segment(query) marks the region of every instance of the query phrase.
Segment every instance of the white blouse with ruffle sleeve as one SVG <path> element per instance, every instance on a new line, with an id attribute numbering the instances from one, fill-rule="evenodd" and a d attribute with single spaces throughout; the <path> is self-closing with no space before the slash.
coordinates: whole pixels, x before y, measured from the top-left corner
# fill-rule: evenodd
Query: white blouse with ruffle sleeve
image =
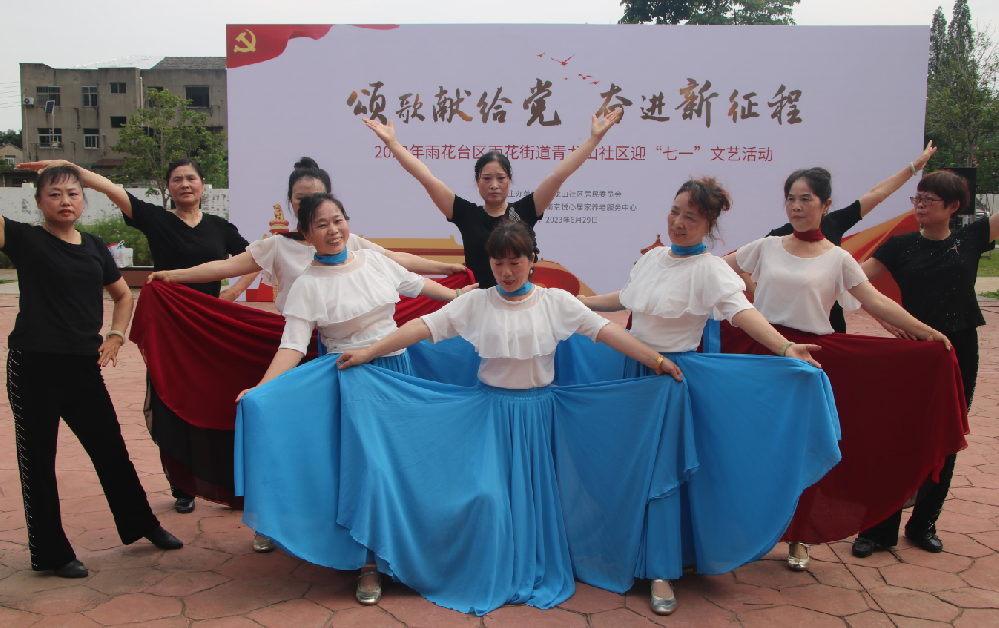
<path id="1" fill-rule="evenodd" d="M 645 254 L 633 268 L 628 281 L 619 294 L 620 303 L 632 312 L 632 332 L 635 337 L 659 352 L 682 352 L 695 350 L 699 344 L 705 322 L 715 308 L 729 321 L 740 312 L 753 307 L 744 295 L 745 283 L 723 260 L 708 253 L 687 257 L 671 257 L 668 247 L 658 247 Z"/>
<path id="2" fill-rule="evenodd" d="M 848 291 L 867 280 L 865 273 L 850 253 L 837 246 L 815 258 L 801 258 L 787 252 L 780 236 L 768 236 L 745 245 L 736 251 L 736 260 L 740 268 L 751 275 L 757 286 L 754 297 L 754 305 L 769 322 L 820 335 L 830 334 L 834 332 L 829 320 L 830 310 L 837 299 L 846 311 L 858 309 L 861 305 Z"/>
<path id="3" fill-rule="evenodd" d="M 547 386 L 554 380 L 554 355 L 557 344 L 575 333 L 586 335 L 595 342 L 600 329 L 610 321 L 591 311 L 566 291 L 535 286 L 526 299 L 515 301 L 505 300 L 495 288 L 475 290 L 464 294 L 437 311 L 421 317 L 431 331 L 431 341 L 435 343 L 459 335 L 471 343 L 482 360 L 478 372 L 479 380 L 490 386 L 512 389 L 526 389 Z"/>
<path id="4" fill-rule="evenodd" d="M 329 353 L 340 353 L 346 350 L 366 347 L 394 332 L 397 328 L 393 317 L 400 294 L 412 297 L 418 296 L 424 287 L 424 278 L 406 270 L 400 265 L 381 254 L 370 250 L 352 251 L 353 260 L 338 266 L 309 266 L 290 289 L 284 311 L 286 322 L 280 347 L 306 353 L 314 328 L 318 326 L 320 336 Z M 389 355 L 402 354 L 402 350 Z"/>
<path id="5" fill-rule="evenodd" d="M 261 269 L 260 280 L 263 284 L 273 286 L 276 277 L 278 285 L 278 293 L 275 298 L 275 306 L 279 313 L 283 313 L 289 292 L 293 284 L 312 263 L 315 249 L 306 242 L 278 235 L 252 242 L 247 249 L 251 254 L 254 260 Z M 372 250 L 384 254 L 384 248 L 354 234 L 350 234 L 347 241 L 347 250 L 353 252 L 361 250 Z"/>

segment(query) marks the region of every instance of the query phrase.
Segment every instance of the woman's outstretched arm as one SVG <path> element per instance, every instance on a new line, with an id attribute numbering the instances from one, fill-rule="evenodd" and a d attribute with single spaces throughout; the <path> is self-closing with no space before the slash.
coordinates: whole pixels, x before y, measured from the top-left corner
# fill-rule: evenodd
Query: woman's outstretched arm
<path id="1" fill-rule="evenodd" d="M 881 182 L 860 198 L 861 216 L 865 216 L 879 204 L 900 188 L 918 172 L 922 169 L 937 150 L 933 145 L 931 140 L 918 158 L 913 162 L 911 169 L 908 165 L 896 174 Z"/>
<path id="2" fill-rule="evenodd" d="M 406 323 L 390 335 L 363 349 L 344 351 L 337 359 L 338 368 L 343 369 L 358 365 L 367 363 L 376 358 L 408 347 L 431 337 L 431 330 L 421 318 L 416 318 Z"/>
<path id="3" fill-rule="evenodd" d="M 204 283 L 221 280 L 238 276 L 242 277 L 263 270 L 256 262 L 249 251 L 244 252 L 230 258 L 208 262 L 186 269 L 180 269 L 154 272 L 148 277 L 147 282 L 156 281 L 183 283 Z"/>
<path id="4" fill-rule="evenodd" d="M 669 374 L 677 381 L 682 381 L 683 374 L 677 365 L 640 341 L 621 327 L 613 323 L 602 326 L 597 336 L 597 340 L 606 344 L 617 351 L 655 370 L 658 375 Z"/>
<path id="5" fill-rule="evenodd" d="M 385 144 L 405 170 L 415 177 L 425 189 L 437 207 L 449 220 L 452 216 L 455 194 L 441 181 L 435 177 L 424 163 L 410 153 L 397 139 L 392 119 L 385 126 L 376 120 L 364 118 L 364 122 Z"/>
<path id="6" fill-rule="evenodd" d="M 609 129 L 620 120 L 623 114 L 623 107 L 605 114 L 603 118 L 598 120 L 596 113 L 592 116 L 590 137 L 560 162 L 553 173 L 543 180 L 534 193 L 534 202 L 537 214 L 541 215 L 555 198 L 557 193 L 568 177 L 578 170 L 599 144 Z"/>
<path id="7" fill-rule="evenodd" d="M 941 342 L 950 350 L 952 345 L 945 335 L 920 321 L 914 317 L 894 301 L 885 296 L 872 286 L 870 281 L 865 281 L 849 290 L 850 294 L 859 300 L 864 308 L 875 317 L 903 330 L 908 335 L 920 339 Z"/>
<path id="8" fill-rule="evenodd" d="M 43 160 L 18 164 L 16 168 L 36 171 L 40 171 L 53 166 L 73 166 L 79 170 L 82 184 L 87 187 L 105 195 L 128 217 L 132 218 L 132 209 L 130 200 L 126 191 L 103 176 L 87 170 L 65 160 Z"/>

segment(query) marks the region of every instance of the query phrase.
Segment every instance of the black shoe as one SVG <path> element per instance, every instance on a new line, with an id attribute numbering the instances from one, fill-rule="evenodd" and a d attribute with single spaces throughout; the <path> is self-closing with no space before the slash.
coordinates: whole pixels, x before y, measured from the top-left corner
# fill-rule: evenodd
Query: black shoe
<path id="1" fill-rule="evenodd" d="M 853 543 L 852 550 L 853 555 L 859 558 L 869 558 L 873 553 L 876 545 L 873 540 L 862 537 L 857 537 Z"/>
<path id="2" fill-rule="evenodd" d="M 152 542 L 156 546 L 161 549 L 168 550 L 175 550 L 183 547 L 183 542 L 181 541 L 161 527 L 160 526 L 144 537 Z"/>
<path id="3" fill-rule="evenodd" d="M 906 530 L 905 537 L 914 542 L 917 546 L 926 551 L 933 553 L 941 553 L 943 550 L 943 544 L 934 531 L 926 531 L 922 533 L 912 533 Z"/>
<path id="4" fill-rule="evenodd" d="M 75 559 L 60 568 L 54 570 L 54 575 L 63 578 L 84 578 L 88 576 L 88 570 L 79 560 Z"/>
<path id="5" fill-rule="evenodd" d="M 175 509 L 177 513 L 185 514 L 193 512 L 195 506 L 193 497 L 180 497 L 176 499 L 175 505 Z"/>

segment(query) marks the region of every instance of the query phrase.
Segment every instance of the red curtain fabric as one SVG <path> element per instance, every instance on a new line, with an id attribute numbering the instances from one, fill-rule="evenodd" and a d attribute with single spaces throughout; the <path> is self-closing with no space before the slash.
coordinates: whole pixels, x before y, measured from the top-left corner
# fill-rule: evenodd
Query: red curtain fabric
<path id="1" fill-rule="evenodd" d="M 281 316 L 208 296 L 181 285 L 162 282 L 150 282 L 143 287 L 134 315 L 130 339 L 137 344 L 143 356 L 152 384 L 165 405 L 185 421 L 203 429 L 234 430 L 236 397 L 242 390 L 258 383 L 269 365 L 280 343 L 285 320 Z M 445 304 L 423 297 L 403 298 L 397 305 L 395 318 L 398 325 L 438 309 Z M 473 284 L 471 271 L 435 280 L 447 287 L 458 288 Z M 316 344 L 314 339 L 306 359 L 316 357 Z"/>
<path id="2" fill-rule="evenodd" d="M 945 457 L 967 447 L 964 436 L 970 433 L 959 366 L 955 356 L 938 342 L 922 342 L 835 333 L 819 336 L 777 325 L 777 329 L 792 342 L 816 344 L 823 348 L 814 354 L 828 376 L 833 390 L 842 430 L 840 463 L 801 496 L 794 518 L 782 540 L 815 543 L 838 541 L 879 523 L 900 508 L 930 474 L 938 475 Z M 722 352 L 767 355 L 773 353 L 730 324 L 722 321 Z"/>

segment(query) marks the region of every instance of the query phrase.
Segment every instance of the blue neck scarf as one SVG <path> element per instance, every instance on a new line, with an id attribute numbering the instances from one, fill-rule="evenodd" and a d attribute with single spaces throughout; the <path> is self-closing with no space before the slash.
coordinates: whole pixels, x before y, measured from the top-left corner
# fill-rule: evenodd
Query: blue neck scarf
<path id="1" fill-rule="evenodd" d="M 683 256 L 694 255 L 698 255 L 706 250 L 706 245 L 703 243 L 699 243 L 695 245 L 687 247 L 674 244 L 670 244 L 671 251 L 674 255 Z"/>
<path id="2" fill-rule="evenodd" d="M 521 296 L 529 292 L 533 288 L 533 284 L 530 282 L 526 282 L 522 287 L 517 290 L 513 291 L 507 291 L 496 285 L 498 291 L 502 296 L 509 297 L 514 297 Z"/>
<path id="3" fill-rule="evenodd" d="M 344 250 L 337 254 L 331 255 L 319 255 L 318 253 L 314 254 L 314 259 L 324 264 L 332 265 L 341 264 L 347 261 L 348 255 L 348 251 L 345 246 Z"/>

